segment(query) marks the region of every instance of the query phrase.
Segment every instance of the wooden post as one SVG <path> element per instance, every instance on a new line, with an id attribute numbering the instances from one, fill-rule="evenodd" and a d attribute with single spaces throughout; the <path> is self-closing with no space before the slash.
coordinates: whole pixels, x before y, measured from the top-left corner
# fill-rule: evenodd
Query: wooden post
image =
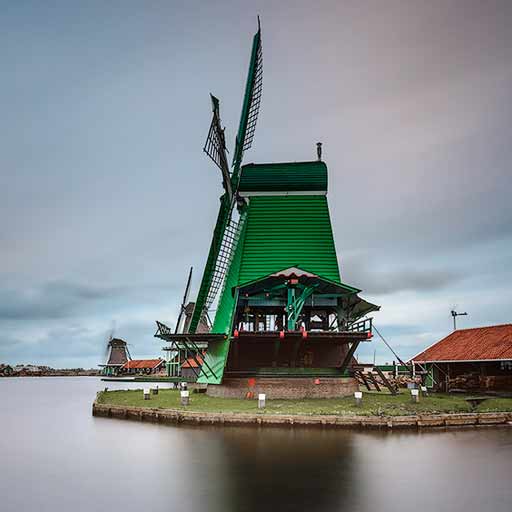
<path id="1" fill-rule="evenodd" d="M 353 356 L 360 342 L 359 340 L 352 342 L 351 346 L 348 350 L 344 359 L 341 364 L 339 368 L 340 374 L 344 372 L 347 367 L 348 367 Z"/>

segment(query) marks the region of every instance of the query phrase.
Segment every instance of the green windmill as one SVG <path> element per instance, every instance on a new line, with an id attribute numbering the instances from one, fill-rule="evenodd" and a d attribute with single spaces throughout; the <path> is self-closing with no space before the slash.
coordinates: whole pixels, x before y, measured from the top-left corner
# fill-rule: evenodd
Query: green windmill
<path id="1" fill-rule="evenodd" d="M 341 282 L 327 200 L 327 167 L 321 158 L 321 144 L 317 143 L 317 161 L 242 165 L 244 154 L 252 145 L 261 101 L 263 68 L 260 21 L 254 37 L 244 98 L 231 168 L 228 163 L 224 131 L 220 120 L 219 100 L 211 95 L 213 115 L 204 150 L 221 171 L 224 190 L 202 279 L 187 332 L 177 333 L 158 321 L 156 336 L 172 344 L 184 344 L 193 354 L 199 345 L 208 347 L 198 370 L 198 382 L 209 384 L 207 392 L 239 396 L 252 391 L 270 391 L 264 386 L 272 380 L 271 396 L 280 396 L 279 386 L 286 388 L 288 397 L 295 388 L 298 395 L 336 396 L 350 388 L 351 374 L 355 351 L 360 343 L 371 339 L 371 319 L 364 316 L 380 308 L 358 297 L 360 290 Z M 199 324 L 207 317 L 218 295 L 218 301 L 212 327 L 209 333 L 196 333 Z M 303 391 L 311 384 L 313 392 Z"/>

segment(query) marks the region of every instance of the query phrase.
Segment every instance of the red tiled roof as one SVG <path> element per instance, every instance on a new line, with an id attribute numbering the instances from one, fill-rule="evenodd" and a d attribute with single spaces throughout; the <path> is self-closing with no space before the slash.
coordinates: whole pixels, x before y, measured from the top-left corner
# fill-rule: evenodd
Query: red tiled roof
<path id="1" fill-rule="evenodd" d="M 182 368 L 196 368 L 199 366 L 193 358 L 191 357 L 182 363 Z M 198 362 L 199 362 L 201 366 L 203 363 L 202 357 L 200 355 L 196 355 L 196 358 Z"/>
<path id="2" fill-rule="evenodd" d="M 160 364 L 164 362 L 162 359 L 151 359 L 147 360 L 130 360 L 125 363 L 123 367 L 125 369 L 153 369 L 160 365 Z"/>
<path id="3" fill-rule="evenodd" d="M 452 333 L 416 356 L 412 360 L 419 362 L 450 361 L 467 361 L 512 359 L 512 324 L 501 325 L 477 328 L 458 330 Z"/>

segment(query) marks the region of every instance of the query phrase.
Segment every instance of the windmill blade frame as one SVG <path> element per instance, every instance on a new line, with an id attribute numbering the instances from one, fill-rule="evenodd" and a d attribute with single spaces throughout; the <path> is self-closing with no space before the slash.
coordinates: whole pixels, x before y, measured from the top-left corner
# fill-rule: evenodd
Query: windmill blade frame
<path id="1" fill-rule="evenodd" d="M 107 332 L 107 340 L 106 345 L 104 351 L 104 355 L 105 365 L 110 359 L 110 358 L 112 350 L 112 345 L 111 343 L 114 338 L 116 328 L 116 324 L 115 320 L 113 320 L 111 326 L 111 327 Z"/>
<path id="2" fill-rule="evenodd" d="M 194 309 L 189 327 L 187 332 L 195 333 L 200 320 L 208 307 L 208 299 L 211 295 L 210 290 L 214 281 L 214 276 L 222 246 L 227 226 L 230 222 L 232 209 L 232 202 L 225 193 L 221 198 L 221 202 L 213 235 L 208 255 Z"/>
<path id="3" fill-rule="evenodd" d="M 206 141 L 203 150 L 217 166 L 221 170 L 224 188 L 231 201 L 233 194 L 231 183 L 231 177 L 226 152 L 226 148 L 224 130 L 221 125 L 219 101 L 216 97 L 210 94 L 213 114 L 212 119 Z"/>
<path id="4" fill-rule="evenodd" d="M 243 155 L 246 150 L 250 149 L 253 141 L 260 108 L 263 86 L 263 58 L 260 21 L 258 16 L 258 30 L 254 36 L 244 98 L 242 108 L 238 130 L 235 143 L 235 149 L 233 161 L 234 171 L 234 179 L 238 180 L 240 167 L 243 159 Z"/>
<path id="5" fill-rule="evenodd" d="M 109 339 L 105 347 L 103 357 L 105 364 L 107 364 L 110 358 L 112 348 L 111 345 L 111 340 Z"/>
<path id="6" fill-rule="evenodd" d="M 191 265 L 189 272 L 187 281 L 178 317 L 175 328 L 175 333 L 179 332 L 181 324 L 187 303 L 190 290 L 192 275 L 193 271 L 193 267 Z"/>
<path id="7" fill-rule="evenodd" d="M 221 198 L 221 202 L 207 259 L 189 328 L 189 333 L 195 333 L 201 319 L 208 311 L 224 281 L 225 276 L 239 233 L 241 224 L 232 220 L 232 215 L 236 200 L 244 151 L 251 147 L 254 136 L 261 101 L 263 78 L 263 67 L 260 20 L 258 16 L 258 30 L 253 38 L 250 62 L 238 132 L 237 134 L 233 162 L 233 170 L 230 179 L 232 193 L 225 185 L 226 192 Z M 218 100 L 212 96 L 214 115 L 212 123 L 216 122 L 216 107 L 218 115 Z M 214 128 L 212 136 L 220 139 L 219 128 Z M 216 164 L 215 152 L 213 157 L 205 150 Z M 240 202 L 240 209 L 246 203 Z"/>

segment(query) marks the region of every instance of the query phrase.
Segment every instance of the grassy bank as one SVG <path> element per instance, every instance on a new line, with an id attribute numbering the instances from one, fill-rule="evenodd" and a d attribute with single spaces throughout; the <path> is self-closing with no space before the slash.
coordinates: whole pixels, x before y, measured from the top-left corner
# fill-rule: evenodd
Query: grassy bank
<path id="1" fill-rule="evenodd" d="M 252 413 L 270 414 L 345 415 L 390 416 L 426 414 L 472 412 L 471 406 L 465 401 L 465 395 L 434 394 L 428 397 L 421 397 L 418 404 L 413 403 L 409 394 L 405 391 L 397 396 L 381 393 L 363 393 L 363 406 L 357 408 L 352 397 L 333 399 L 273 400 L 268 400 L 265 410 L 258 410 L 256 400 L 248 400 L 213 398 L 205 394 L 191 393 L 189 406 L 185 408 L 180 405 L 179 391 L 166 389 L 159 391 L 159 395 L 152 395 L 150 400 L 144 400 L 142 390 L 129 390 L 101 392 L 98 397 L 98 403 L 134 407 L 145 407 L 165 409 L 182 409 L 201 412 Z M 512 398 L 492 398 L 479 405 L 474 411 L 484 412 L 512 411 Z"/>

